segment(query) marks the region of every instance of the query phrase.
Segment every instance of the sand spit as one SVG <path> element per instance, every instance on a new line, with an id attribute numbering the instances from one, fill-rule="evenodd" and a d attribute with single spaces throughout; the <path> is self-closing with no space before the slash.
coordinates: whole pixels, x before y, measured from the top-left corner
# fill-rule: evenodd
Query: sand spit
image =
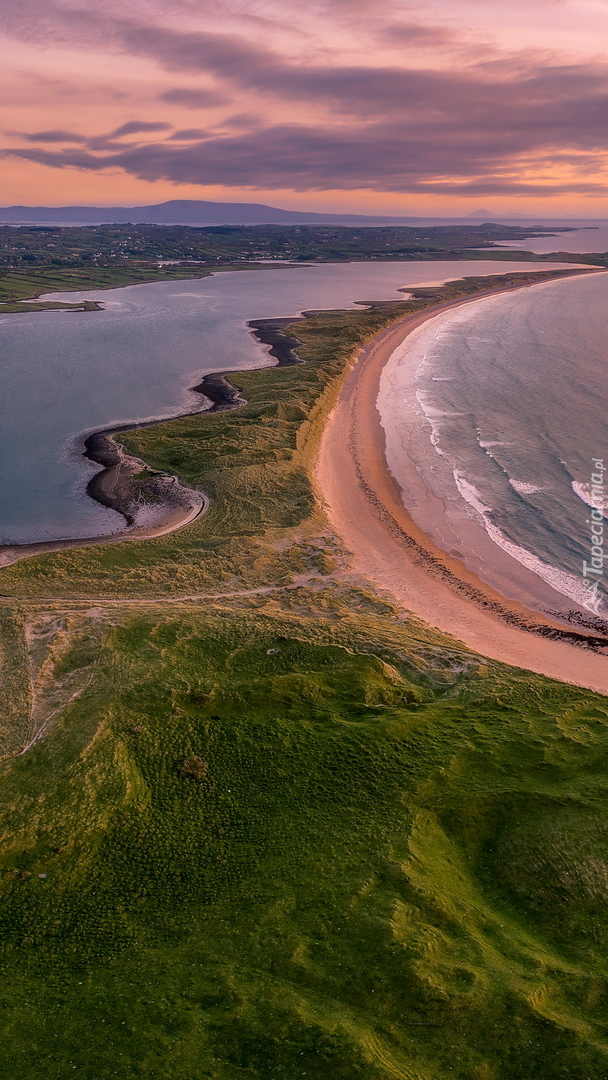
<path id="1" fill-rule="evenodd" d="M 481 654 L 556 679 L 608 693 L 608 636 L 547 619 L 489 588 L 459 560 L 438 549 L 414 522 L 403 505 L 401 490 L 387 467 L 385 434 L 376 405 L 381 373 L 392 353 L 412 331 L 440 313 L 487 296 L 535 285 L 536 281 L 476 293 L 471 297 L 440 303 L 405 318 L 385 329 L 356 356 L 322 436 L 315 472 L 318 493 L 332 523 L 353 553 L 354 570 L 389 592 L 408 610 Z M 208 501 L 204 493 L 183 487 L 175 477 L 149 469 L 144 461 L 128 456 L 115 437 L 127 430 L 180 418 L 175 416 L 115 427 L 88 437 L 84 453 L 104 467 L 90 482 L 89 494 L 124 515 L 126 528 L 111 535 L 0 547 L 0 566 L 54 550 L 152 538 L 185 526 L 206 509 Z M 300 362 L 293 350 L 300 342 L 283 334 L 283 327 L 297 320 L 292 318 L 251 321 L 250 328 L 282 366 Z M 204 406 L 181 415 L 236 408 L 246 402 L 223 374 L 211 373 L 192 389 L 204 396 Z M 300 318 L 315 314 L 303 311 Z"/>

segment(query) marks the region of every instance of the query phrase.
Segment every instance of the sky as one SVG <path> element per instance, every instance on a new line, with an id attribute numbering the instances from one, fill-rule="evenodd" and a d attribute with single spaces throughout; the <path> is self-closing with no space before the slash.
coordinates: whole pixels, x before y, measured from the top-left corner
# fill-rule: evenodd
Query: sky
<path id="1" fill-rule="evenodd" d="M 426 0 L 423 4 L 394 0 L 101 0 L 7 0 L 0 0 L 0 205 L 138 205 L 179 198 L 258 202 L 294 209 L 373 214 L 462 215 L 488 208 L 490 212 L 608 217 L 608 0 Z"/>

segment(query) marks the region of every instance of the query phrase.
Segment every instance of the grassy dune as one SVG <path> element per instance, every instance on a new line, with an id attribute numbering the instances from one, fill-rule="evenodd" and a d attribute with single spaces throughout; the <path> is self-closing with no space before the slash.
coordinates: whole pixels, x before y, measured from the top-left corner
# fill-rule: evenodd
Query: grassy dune
<path id="1" fill-rule="evenodd" d="M 478 661 L 357 593 L 325 597 L 302 589 L 286 612 L 274 601 L 216 605 L 206 612 L 154 610 L 102 618 L 93 678 L 47 738 L 4 767 L 0 796 L 2 839 L 2 1002 L 7 1052 L 0 1076 L 64 1077 L 73 1066 L 87 1077 L 220 1077 L 502 1078 L 603 1076 L 606 1066 L 608 832 L 606 826 L 608 715 L 605 700 Z M 73 652 L 63 656 L 61 670 L 92 664 L 74 634 Z M 308 613 L 326 603 L 327 615 Z"/>
<path id="2" fill-rule="evenodd" d="M 314 507 L 307 471 L 316 436 L 352 348 L 397 314 L 397 307 L 311 318 L 295 328 L 306 365 L 238 374 L 246 408 L 137 430 L 127 440 L 154 467 L 170 468 L 212 494 L 210 513 L 180 533 L 153 542 L 53 554 L 3 570 L 0 639 L 12 679 L 0 732 L 0 996 L 3 1038 L 0 1079 L 82 1076 L 96 1080 L 297 1080 L 585 1080 L 608 1075 L 608 710 L 605 698 L 482 660 L 339 574 L 343 554 Z M 173 604 L 141 603 L 143 597 L 243 590 L 240 596 Z M 26 728 L 31 749 L 14 756 Z M 103 603 L 111 595 L 133 598 L 128 604 Z"/>

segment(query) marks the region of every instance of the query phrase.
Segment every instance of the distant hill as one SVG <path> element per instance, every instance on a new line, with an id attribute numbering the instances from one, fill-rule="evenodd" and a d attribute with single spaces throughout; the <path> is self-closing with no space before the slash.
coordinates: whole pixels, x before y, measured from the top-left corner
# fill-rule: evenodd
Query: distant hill
<path id="1" fill-rule="evenodd" d="M 404 217 L 386 217 L 290 211 L 255 203 L 227 203 L 193 200 L 172 200 L 159 204 L 131 207 L 106 207 L 84 206 L 44 207 L 12 206 L 0 209 L 0 223 L 9 224 L 122 224 L 126 223 L 145 224 L 223 225 L 234 224 L 252 225 L 257 224 L 299 224 L 303 223 L 334 224 L 402 224 L 416 219 Z"/>

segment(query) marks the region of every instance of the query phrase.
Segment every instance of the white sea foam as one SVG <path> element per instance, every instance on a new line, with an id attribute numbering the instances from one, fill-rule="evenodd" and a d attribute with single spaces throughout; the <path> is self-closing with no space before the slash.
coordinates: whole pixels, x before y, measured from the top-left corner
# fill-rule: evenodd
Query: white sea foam
<path id="1" fill-rule="evenodd" d="M 416 392 L 416 398 L 425 416 L 430 422 L 434 419 L 456 418 L 461 417 L 467 414 L 451 409 L 443 409 L 436 406 L 429 399 L 429 395 L 420 390 Z"/>
<path id="2" fill-rule="evenodd" d="M 603 501 L 597 500 L 593 501 L 591 490 L 591 485 L 588 483 L 580 483 L 576 481 L 572 481 L 572 487 L 576 495 L 587 505 L 592 508 L 601 509 L 604 517 L 608 517 L 608 494 L 604 496 Z"/>
<path id="3" fill-rule="evenodd" d="M 483 449 L 487 451 L 491 448 L 498 447 L 504 447 L 509 446 L 514 444 L 507 442 L 503 441 L 483 440 L 478 436 L 478 445 Z"/>
<path id="4" fill-rule="evenodd" d="M 465 413 L 447 412 L 434 406 L 429 393 L 420 387 L 415 394 L 420 411 L 431 428 L 430 440 L 437 454 L 447 462 L 453 474 L 457 489 L 464 500 L 475 513 L 476 518 L 491 539 L 499 548 L 548 584 L 556 591 L 572 600 L 581 609 L 588 600 L 588 592 L 580 579 L 542 560 L 524 547 L 513 542 L 491 520 L 491 508 L 485 504 L 476 488 L 454 465 L 453 461 L 441 448 L 439 441 L 441 421 L 449 417 L 463 416 Z M 523 495 L 535 493 L 543 489 L 531 483 L 509 478 L 509 482 L 515 491 Z M 506 447 L 514 444 L 500 440 L 482 440 L 478 433 L 478 445 L 491 457 L 493 448 Z M 424 368 L 428 365 L 431 343 L 428 343 L 416 373 L 417 378 L 424 377 Z M 601 607 L 608 612 L 608 600 L 603 600 Z"/>
<path id="5" fill-rule="evenodd" d="M 442 450 L 439 442 L 441 431 L 441 425 L 440 421 L 449 418 L 456 418 L 465 414 L 451 411 L 441 410 L 437 408 L 428 400 L 429 396 L 422 390 L 418 390 L 415 395 L 419 408 L 415 411 L 425 419 L 430 428 L 429 438 L 432 445 L 438 455 L 444 458 L 446 457 Z M 452 464 L 448 458 L 446 459 L 452 469 Z"/>
<path id="6" fill-rule="evenodd" d="M 534 484 L 509 478 L 509 482 L 516 492 L 523 495 L 533 494 L 542 490 L 543 489 Z"/>
<path id="7" fill-rule="evenodd" d="M 508 539 L 491 519 L 491 509 L 484 504 L 478 491 L 458 470 L 454 470 L 454 478 L 458 489 L 462 497 L 476 512 L 477 519 L 481 518 L 486 531 L 494 543 L 513 558 L 547 583 L 555 590 L 573 601 L 582 608 L 588 603 L 589 595 L 581 579 L 545 562 L 523 547 Z M 608 601 L 602 600 L 601 609 L 608 612 Z"/>
<path id="8" fill-rule="evenodd" d="M 599 356 L 603 355 L 606 280 L 595 274 L 593 280 L 539 287 L 533 294 L 483 299 L 455 313 L 445 313 L 415 331 L 391 358 L 396 386 L 403 379 L 410 395 L 407 404 L 422 420 L 435 451 L 444 462 L 460 491 L 461 510 L 475 519 L 495 546 L 534 574 L 539 583 L 539 597 L 545 596 L 543 581 L 572 602 L 559 606 L 585 607 L 590 594 L 578 572 L 573 554 L 585 536 L 573 535 L 567 501 L 574 449 L 579 457 L 590 438 L 603 424 L 599 397 L 587 395 L 587 379 L 592 390 Z M 531 505 L 528 518 L 517 516 L 517 543 L 508 538 L 514 501 L 503 493 L 511 491 L 532 502 L 538 492 L 554 503 L 554 514 L 536 516 Z M 528 370 L 543 373 L 549 359 L 543 409 L 534 410 L 537 382 L 527 379 Z M 445 499 L 445 473 L 429 463 L 421 475 Z M 458 417 L 479 424 L 477 466 L 469 429 Z M 593 505 L 588 485 L 572 483 L 573 490 L 587 508 Z M 499 483 L 504 496 L 499 504 L 493 481 L 485 491 L 488 478 Z M 518 468 L 510 468 L 511 448 L 517 448 Z M 495 508 L 500 505 L 506 516 L 498 529 Z M 513 408 L 500 411 L 498 405 L 510 395 Z M 576 417 L 584 412 L 588 424 L 575 428 Z M 449 395 L 434 383 L 452 381 Z M 580 371 L 580 380 L 572 386 L 572 369 Z M 608 610 L 608 597 L 602 597 L 602 615 Z M 525 586 L 533 600 L 533 578 Z M 568 400 L 569 412 L 564 416 L 561 405 Z M 575 303 L 570 303 L 570 289 L 576 290 Z M 585 292 L 586 306 L 580 304 L 580 291 Z M 462 383 L 463 396 L 452 396 Z M 608 497 L 602 510 L 608 519 Z M 579 351 L 584 329 L 585 350 Z M 502 469 L 502 477 L 496 473 L 494 463 Z M 452 525 L 458 531 L 457 515 Z"/>

